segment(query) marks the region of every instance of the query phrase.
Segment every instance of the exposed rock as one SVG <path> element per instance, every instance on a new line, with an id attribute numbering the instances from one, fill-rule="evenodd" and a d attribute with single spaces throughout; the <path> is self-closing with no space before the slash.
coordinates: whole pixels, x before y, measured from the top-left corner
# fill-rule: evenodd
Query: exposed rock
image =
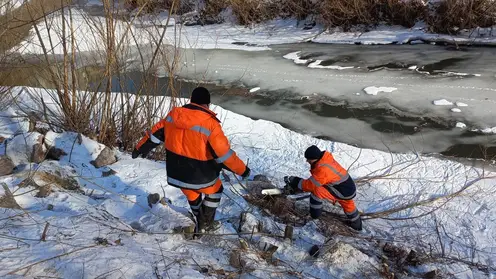
<path id="1" fill-rule="evenodd" d="M 38 193 L 34 196 L 40 198 L 44 198 L 48 196 L 53 192 L 52 190 L 52 186 L 50 185 L 40 186 Z"/>
<path id="2" fill-rule="evenodd" d="M 97 168 L 101 168 L 100 167 L 109 165 L 114 163 L 118 160 L 117 159 L 114 153 L 109 147 L 105 147 L 100 153 L 96 159 L 96 160 L 91 161 L 90 163 Z"/>
<path id="3" fill-rule="evenodd" d="M 242 269 L 246 267 L 247 266 L 247 262 L 245 258 L 244 260 L 243 253 L 240 252 L 242 251 L 236 250 L 235 250 L 231 252 L 229 256 L 229 262 L 231 266 L 238 269 Z"/>
<path id="4" fill-rule="evenodd" d="M 5 140 L 5 138 L 1 136 L 0 137 L 0 144 L 4 142 Z"/>
<path id="5" fill-rule="evenodd" d="M 323 257 L 330 265 L 335 266 L 346 266 L 348 270 L 352 273 L 359 274 L 364 274 L 369 271 L 366 270 L 371 268 L 379 266 L 379 262 L 373 258 L 365 254 L 351 245 L 342 242 L 338 242 L 331 248 L 329 250 Z M 351 258 L 354 261 L 350 261 Z"/>
<path id="6" fill-rule="evenodd" d="M 155 194 L 149 194 L 147 198 L 149 207 L 151 208 L 153 204 L 154 204 L 158 203 L 160 199 L 160 195 L 157 193 L 153 193 Z"/>
<path id="7" fill-rule="evenodd" d="M 2 183 L 2 186 L 4 190 L 4 196 L 0 196 L 0 207 L 5 208 L 18 209 L 22 209 L 16 201 L 13 195 L 8 187 L 5 183 Z"/>
<path id="8" fill-rule="evenodd" d="M 10 140 L 6 150 L 7 155 L 11 158 L 15 166 L 16 165 L 25 164 L 31 162 L 38 163 L 42 162 L 45 158 L 46 152 L 46 148 L 44 145 L 44 136 L 36 132 L 32 132 L 30 133 L 20 134 L 16 136 L 11 140 Z"/>
<path id="9" fill-rule="evenodd" d="M 53 147 L 48 147 L 48 150 L 47 159 L 58 160 L 63 156 L 65 156 L 68 154 L 62 149 L 58 148 L 51 146 Z"/>
<path id="10" fill-rule="evenodd" d="M 46 155 L 46 149 L 43 143 L 43 135 L 42 135 L 38 138 L 38 142 L 37 143 L 33 145 L 33 149 L 31 155 L 30 162 L 39 163 L 40 163 L 45 159 Z"/>
<path id="11" fill-rule="evenodd" d="M 310 250 L 309 253 L 311 256 L 317 258 L 320 254 L 320 247 L 317 245 L 313 245 Z"/>
<path id="12" fill-rule="evenodd" d="M 117 172 L 112 169 L 107 170 L 109 171 L 103 171 L 102 173 L 102 177 L 106 177 L 116 174 Z"/>
<path id="13" fill-rule="evenodd" d="M 278 246 L 265 242 L 263 242 L 263 241 L 259 243 L 259 248 L 263 251 L 261 256 L 266 260 L 268 260 L 272 259 L 273 254 L 278 250 Z"/>
<path id="14" fill-rule="evenodd" d="M 253 181 L 258 181 L 270 183 L 270 181 L 265 175 L 257 174 L 259 175 L 255 175 L 253 179 Z"/>
<path id="15" fill-rule="evenodd" d="M 433 279 L 440 278 L 440 275 L 438 270 L 434 269 L 434 270 L 428 272 L 424 274 L 424 278 L 429 279 Z"/>
<path id="16" fill-rule="evenodd" d="M 144 230 L 145 232 L 145 230 L 141 224 L 141 223 L 137 221 L 134 221 L 130 223 L 131 228 L 135 229 L 135 230 L 143 232 Z"/>
<path id="17" fill-rule="evenodd" d="M 244 220 L 240 220 L 239 228 L 238 228 L 240 232 L 249 233 L 253 232 L 255 233 L 259 232 L 259 228 L 258 225 L 259 221 L 256 216 L 250 213 L 246 212 L 245 214 L 244 212 L 242 219 Z"/>
<path id="18" fill-rule="evenodd" d="M 27 115 L 29 122 L 29 132 L 32 132 L 36 130 L 36 123 L 42 119 L 41 115 L 40 115 L 35 112 L 31 111 L 32 112 L 28 112 Z"/>
<path id="19" fill-rule="evenodd" d="M 0 156 L 0 176 L 7 175 L 12 173 L 15 167 L 14 163 L 12 161 L 9 157 L 5 156 Z"/>

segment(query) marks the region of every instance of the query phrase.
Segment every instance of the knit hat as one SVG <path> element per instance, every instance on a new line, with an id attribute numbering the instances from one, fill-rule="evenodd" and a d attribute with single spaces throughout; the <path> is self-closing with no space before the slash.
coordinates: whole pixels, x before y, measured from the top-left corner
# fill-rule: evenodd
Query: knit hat
<path id="1" fill-rule="evenodd" d="M 208 104 L 206 105 L 210 104 L 210 94 L 208 90 L 206 88 L 202 87 L 198 87 L 194 89 L 191 96 L 191 103 L 200 104 L 198 105 Z"/>
<path id="2" fill-rule="evenodd" d="M 316 160 L 321 158 L 322 156 L 322 152 L 317 146 L 313 145 L 309 147 L 308 147 L 306 151 L 305 152 L 305 158 L 311 160 Z"/>

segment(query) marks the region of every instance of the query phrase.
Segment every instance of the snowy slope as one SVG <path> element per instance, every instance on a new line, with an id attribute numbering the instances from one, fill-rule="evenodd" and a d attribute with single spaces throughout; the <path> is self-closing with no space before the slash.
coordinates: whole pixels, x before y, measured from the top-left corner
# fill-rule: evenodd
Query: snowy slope
<path id="1" fill-rule="evenodd" d="M 0 278 L 14 272 L 19 279 L 26 270 L 26 276 L 84 277 L 93 278 L 99 276 L 135 278 L 219 278 L 221 273 L 238 272 L 229 263 L 230 250 L 239 248 L 236 219 L 243 210 L 250 210 L 251 223 L 261 221 L 267 231 L 282 234 L 285 226 L 260 213 L 238 195 L 244 191 L 231 173 L 230 182 L 224 181 L 225 191 L 217 217 L 224 224 L 216 234 L 226 234 L 222 236 L 210 236 L 194 241 L 187 241 L 173 231 L 176 225 L 190 222 L 187 217 L 188 203 L 179 190 L 167 185 L 164 162 L 156 162 L 145 159 L 131 159 L 129 154 L 117 152 L 119 161 L 110 166 L 117 174 L 106 177 L 101 176 L 107 167 L 96 169 L 89 163 L 102 149 L 101 145 L 85 137 L 80 144 L 74 144 L 76 135 L 72 133 L 48 133 L 47 138 L 72 156 L 65 156 L 59 161 L 47 161 L 41 164 L 39 171 L 53 172 L 58 170 L 76 179 L 83 193 L 59 189 L 47 198 L 37 198 L 34 191 L 16 197 L 17 202 L 30 214 L 26 216 L 20 211 L 2 209 L 0 219 Z M 393 220 L 374 218 L 365 221 L 366 231 L 361 234 L 364 239 L 395 241 L 405 246 L 415 247 L 438 258 L 441 254 L 464 261 L 494 266 L 496 246 L 496 213 L 494 208 L 495 174 L 489 171 L 431 157 L 419 157 L 414 154 L 390 154 L 373 150 L 363 150 L 344 144 L 321 140 L 295 133 L 274 123 L 262 120 L 255 121 L 215 106 L 224 129 L 238 155 L 252 168 L 254 174 L 265 174 L 276 184 L 282 187 L 282 177 L 287 174 L 308 177 L 308 167 L 303 158 L 304 149 L 313 143 L 332 152 L 360 184 L 356 200 L 360 210 L 370 217 L 385 217 Z M 371 278 L 379 277 L 371 266 L 380 262 L 366 246 L 360 247 L 360 251 L 348 247 L 361 244 L 360 238 L 336 237 L 341 243 L 333 254 L 316 260 L 308 258 L 306 251 L 314 244 L 321 244 L 326 240 L 322 234 L 315 232 L 316 223 L 310 222 L 303 227 L 295 229 L 295 239 L 293 243 L 276 238 L 255 234 L 254 238 L 258 241 L 271 243 L 280 247 L 274 255 L 280 261 L 277 265 L 264 260 L 252 248 L 244 253 L 247 259 L 245 274 L 246 278 L 354 278 L 364 276 L 363 272 L 372 272 Z M 458 261 L 445 264 L 434 262 L 416 267 L 416 271 L 424 272 L 436 268 L 456 278 L 491 278 L 489 274 L 480 271 Z M 14 88 L 23 104 L 36 110 L 38 104 L 31 99 L 49 93 L 35 88 Z M 0 177 L 0 183 L 5 183 L 16 195 L 26 192 L 31 188 L 18 188 L 23 172 L 14 175 Z M 149 193 L 164 193 L 169 203 L 148 208 L 146 198 Z M 46 241 L 38 241 L 48 221 L 49 225 Z M 14 108 L 3 113 L 13 116 L 21 115 Z M 341 213 L 340 209 L 329 205 L 326 210 Z M 26 127 L 22 116 L 15 127 Z M 17 272 L 16 268 L 27 267 L 36 262 L 35 266 Z M 340 253 L 355 255 L 345 259 Z M 53 260 L 47 260 L 58 255 L 64 255 Z M 46 209 L 50 203 L 54 209 Z"/>

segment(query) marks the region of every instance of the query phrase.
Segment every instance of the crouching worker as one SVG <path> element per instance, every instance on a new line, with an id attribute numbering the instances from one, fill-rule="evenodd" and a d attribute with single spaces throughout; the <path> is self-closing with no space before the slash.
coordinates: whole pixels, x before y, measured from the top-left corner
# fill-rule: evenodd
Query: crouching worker
<path id="1" fill-rule="evenodd" d="M 139 141 L 132 154 L 133 159 L 140 155 L 144 157 L 154 148 L 163 142 L 166 150 L 166 163 L 167 181 L 169 185 L 179 188 L 187 198 L 192 211 L 196 218 L 196 227 L 195 232 L 200 233 L 217 229 L 220 224 L 214 221 L 217 208 L 221 200 L 223 186 L 220 177 L 220 172 L 224 168 L 244 178 L 249 176 L 250 170 L 231 148 L 227 138 L 223 132 L 219 121 L 214 112 L 209 109 L 210 99 L 210 92 L 201 86 L 193 90 L 190 102 L 182 107 L 174 107 L 165 118 L 156 123 L 148 134 Z"/>
<path id="2" fill-rule="evenodd" d="M 331 153 L 326 151 L 321 151 L 317 146 L 313 145 L 305 151 L 305 158 L 311 167 L 310 171 L 312 175 L 307 179 L 291 176 L 284 177 L 286 185 L 291 193 L 296 193 L 302 191 L 311 193 L 310 200 L 310 214 L 312 218 L 316 219 L 322 214 L 323 200 L 330 200 L 334 205 L 337 201 L 341 205 L 350 222 L 349 226 L 356 230 L 362 230 L 362 223 L 360 215 L 353 200 L 356 195 L 356 187 L 354 182 L 345 169 L 336 161 Z"/>

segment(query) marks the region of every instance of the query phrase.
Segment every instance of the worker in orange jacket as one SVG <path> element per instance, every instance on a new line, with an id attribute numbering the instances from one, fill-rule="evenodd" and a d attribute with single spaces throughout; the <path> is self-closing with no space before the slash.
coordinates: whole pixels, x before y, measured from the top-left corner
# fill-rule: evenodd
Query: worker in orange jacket
<path id="1" fill-rule="evenodd" d="M 326 151 L 322 151 L 316 146 L 312 144 L 305 152 L 305 157 L 307 161 L 311 166 L 311 176 L 307 179 L 303 179 L 299 177 L 289 176 L 284 177 L 284 180 L 291 193 L 296 193 L 302 191 L 311 193 L 310 198 L 310 214 L 312 218 L 316 219 L 322 214 L 323 200 L 330 200 L 334 205 L 337 201 L 342 207 L 349 220 L 349 226 L 356 230 L 362 230 L 362 223 L 360 215 L 353 200 L 356 195 L 356 186 L 353 180 L 345 169 L 336 161 L 331 153 Z"/>
<path id="2" fill-rule="evenodd" d="M 214 222 L 216 210 L 220 202 L 223 188 L 220 178 L 221 169 L 226 169 L 245 178 L 249 176 L 250 170 L 231 148 L 228 140 L 222 130 L 220 123 L 214 112 L 209 109 L 210 99 L 210 93 L 206 88 L 198 87 L 193 90 L 190 103 L 180 107 L 175 107 L 167 114 L 166 118 L 161 120 L 152 127 L 151 132 L 141 139 L 132 153 L 133 158 L 137 158 L 140 154 L 144 157 L 154 148 L 163 142 L 166 150 L 166 161 L 167 181 L 169 185 L 180 188 L 187 199 L 197 221 L 196 232 L 210 231 L 217 228 L 219 222 Z"/>

